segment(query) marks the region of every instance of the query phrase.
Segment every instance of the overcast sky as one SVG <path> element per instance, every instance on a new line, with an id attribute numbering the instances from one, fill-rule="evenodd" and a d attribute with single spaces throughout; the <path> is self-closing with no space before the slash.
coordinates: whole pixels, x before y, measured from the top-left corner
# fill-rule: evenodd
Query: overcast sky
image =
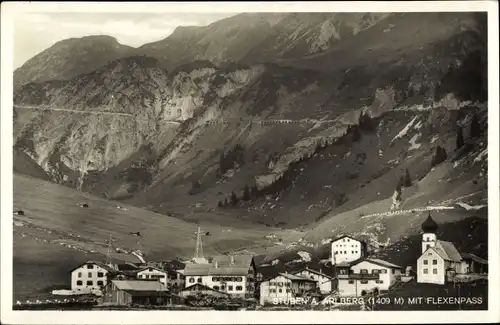
<path id="1" fill-rule="evenodd" d="M 69 38 L 93 35 L 107 35 L 115 37 L 122 44 L 137 47 L 149 42 L 160 40 L 168 36 L 179 26 L 204 26 L 223 18 L 237 14 L 235 13 L 164 13 L 158 14 L 150 13 L 24 13 L 14 19 L 14 68 L 18 67 L 32 57 L 51 46 L 58 41 Z"/>

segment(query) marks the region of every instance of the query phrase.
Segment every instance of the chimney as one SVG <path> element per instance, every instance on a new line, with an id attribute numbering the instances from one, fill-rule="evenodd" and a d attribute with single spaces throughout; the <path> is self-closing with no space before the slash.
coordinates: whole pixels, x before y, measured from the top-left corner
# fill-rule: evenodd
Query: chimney
<path id="1" fill-rule="evenodd" d="M 322 273 L 322 268 L 320 266 L 320 270 L 319 271 L 321 275 Z"/>
<path id="2" fill-rule="evenodd" d="M 218 261 L 215 261 L 215 268 L 218 268 Z"/>
<path id="3" fill-rule="evenodd" d="M 231 256 L 231 265 L 234 265 L 234 256 Z"/>

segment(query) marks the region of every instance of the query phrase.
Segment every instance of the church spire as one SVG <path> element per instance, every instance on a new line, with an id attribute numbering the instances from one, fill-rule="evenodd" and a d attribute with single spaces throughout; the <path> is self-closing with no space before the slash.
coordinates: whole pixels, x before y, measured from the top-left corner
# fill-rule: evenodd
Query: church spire
<path id="1" fill-rule="evenodd" d="M 429 211 L 429 214 L 426 220 L 422 223 L 421 227 L 425 234 L 426 233 L 435 233 L 438 228 L 438 226 L 436 222 L 433 219 Z"/>

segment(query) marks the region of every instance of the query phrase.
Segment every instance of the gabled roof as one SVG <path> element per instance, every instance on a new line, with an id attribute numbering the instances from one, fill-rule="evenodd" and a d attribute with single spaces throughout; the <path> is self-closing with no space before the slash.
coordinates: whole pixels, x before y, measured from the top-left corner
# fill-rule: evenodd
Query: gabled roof
<path id="1" fill-rule="evenodd" d="M 353 265 L 358 264 L 365 261 L 370 263 L 375 264 L 380 266 L 389 268 L 394 269 L 401 269 L 401 266 L 399 266 L 395 264 L 380 259 L 366 258 L 367 259 L 360 260 L 356 263 L 351 265 Z"/>
<path id="2" fill-rule="evenodd" d="M 297 275 L 297 274 L 302 272 L 305 271 L 316 274 L 320 276 L 322 276 L 328 278 L 333 279 L 333 277 L 321 272 L 308 268 L 304 268 L 298 271 L 293 272 L 292 274 Z"/>
<path id="3" fill-rule="evenodd" d="M 203 289 L 204 290 L 212 291 L 220 293 L 227 295 L 229 295 L 229 293 L 224 292 L 216 290 L 212 288 L 207 286 L 200 283 L 196 283 L 181 290 L 182 291 L 189 291 L 195 288 L 195 287 L 199 287 Z"/>
<path id="4" fill-rule="evenodd" d="M 233 256 L 224 255 L 214 256 L 212 262 L 212 264 L 218 263 L 218 267 L 225 266 L 233 266 L 244 267 L 248 269 L 251 265 L 253 260 L 253 255 L 245 254 L 241 255 L 231 255 Z"/>
<path id="5" fill-rule="evenodd" d="M 349 268 L 349 267 L 358 263 L 366 259 L 363 257 L 361 257 L 357 259 L 352 261 L 346 262 L 337 263 L 336 262 L 335 267 Z"/>
<path id="6" fill-rule="evenodd" d="M 141 268 L 136 271 L 137 273 L 141 272 L 145 270 L 152 269 L 159 271 L 163 273 L 165 273 L 167 272 L 158 267 L 152 266 L 145 266 Z"/>
<path id="7" fill-rule="evenodd" d="M 440 249 L 436 247 L 429 247 L 421 256 L 421 257 L 424 256 L 425 253 L 429 251 L 433 251 L 434 252 L 444 260 L 447 260 L 447 257 L 443 250 Z"/>
<path id="8" fill-rule="evenodd" d="M 187 264 L 184 270 L 184 276 L 195 276 L 218 275 L 234 275 L 243 276 L 247 275 L 250 268 L 252 264 L 253 259 L 253 255 L 235 255 L 231 261 L 231 256 L 217 256 L 213 258 L 212 263 L 208 264 L 197 264 L 195 263 Z"/>
<path id="9" fill-rule="evenodd" d="M 158 281 L 151 281 L 131 280 L 112 280 L 111 282 L 116 285 L 119 290 L 130 291 L 169 291 L 164 284 Z"/>
<path id="10" fill-rule="evenodd" d="M 116 266 L 118 271 L 135 271 L 139 269 L 137 265 L 130 263 L 126 263 L 122 264 L 117 264 Z"/>
<path id="11" fill-rule="evenodd" d="M 450 242 L 438 240 L 436 244 L 436 248 L 437 250 L 441 250 L 444 254 L 443 258 L 446 260 L 450 261 L 459 262 L 463 259 L 462 258 L 460 254 L 454 245 Z"/>
<path id="12" fill-rule="evenodd" d="M 331 239 L 330 243 L 337 241 L 344 238 L 349 238 L 357 241 L 363 243 L 365 243 L 365 241 L 359 239 L 352 236 L 346 235 L 342 235 L 333 239 Z"/>
<path id="13" fill-rule="evenodd" d="M 298 281 L 313 282 L 317 282 L 317 280 L 312 279 L 296 275 L 295 275 L 288 273 L 279 273 L 278 277 L 279 276 L 282 276 L 292 281 Z"/>
<path id="14" fill-rule="evenodd" d="M 478 263 L 483 264 L 488 264 L 488 261 L 485 259 L 481 258 L 474 254 L 470 253 L 461 253 L 462 258 L 465 259 L 470 259 Z"/>
<path id="15" fill-rule="evenodd" d="M 69 271 L 70 273 L 83 266 L 84 265 L 90 265 L 90 264 L 98 266 L 111 273 L 115 273 L 118 271 L 113 268 L 112 267 L 101 262 L 89 261 L 86 262 L 81 264 L 76 267 L 75 267 Z"/>
<path id="16" fill-rule="evenodd" d="M 374 274 L 365 274 L 355 273 L 351 273 L 351 274 L 344 276 L 338 278 L 339 281 L 344 280 L 376 280 L 380 278 L 380 276 L 378 273 Z"/>
<path id="17" fill-rule="evenodd" d="M 169 292 L 164 290 L 157 291 L 157 290 L 150 291 L 146 291 L 128 290 L 122 290 L 136 297 L 141 296 L 151 297 L 158 296 L 171 296 L 173 295 Z"/>

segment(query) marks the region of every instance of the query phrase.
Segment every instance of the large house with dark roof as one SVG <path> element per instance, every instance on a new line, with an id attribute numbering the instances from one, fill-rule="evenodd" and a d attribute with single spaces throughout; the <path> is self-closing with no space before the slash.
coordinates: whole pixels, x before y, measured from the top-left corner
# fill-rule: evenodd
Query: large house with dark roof
<path id="1" fill-rule="evenodd" d="M 339 273 L 338 276 L 338 294 L 341 296 L 361 296 L 373 290 L 383 291 L 388 290 L 390 286 L 396 283 L 400 279 L 402 272 L 401 266 L 383 260 L 372 258 L 365 259 L 359 260 L 350 265 L 349 271 L 343 274 Z"/>
<path id="2" fill-rule="evenodd" d="M 453 243 L 437 239 L 436 233 L 438 226 L 429 213 L 427 218 L 423 223 L 421 227 L 423 231 L 422 240 L 422 254 L 417 261 L 417 282 L 424 283 L 445 284 L 450 276 L 457 274 L 463 274 L 468 273 L 468 264 L 463 260 L 461 255 L 453 244 Z"/>
<path id="3" fill-rule="evenodd" d="M 100 290 L 107 285 L 108 278 L 118 272 L 112 267 L 103 263 L 92 261 L 88 261 L 70 270 L 71 276 L 71 288 L 73 291 L 92 292 L 90 291 Z"/>
<path id="4" fill-rule="evenodd" d="M 255 289 L 255 265 L 253 256 L 249 255 L 241 255 L 227 256 L 215 256 L 210 263 L 200 264 L 193 263 L 187 264 L 184 270 L 185 282 L 185 286 L 189 287 L 194 284 L 199 283 L 218 291 L 229 293 L 233 296 L 246 297 L 253 297 Z"/>
<path id="5" fill-rule="evenodd" d="M 345 235 L 340 237 L 336 238 L 331 241 L 331 261 L 332 265 L 347 263 L 357 260 L 361 258 L 366 257 L 367 253 L 367 245 L 365 241 L 354 238 L 350 236 Z"/>

